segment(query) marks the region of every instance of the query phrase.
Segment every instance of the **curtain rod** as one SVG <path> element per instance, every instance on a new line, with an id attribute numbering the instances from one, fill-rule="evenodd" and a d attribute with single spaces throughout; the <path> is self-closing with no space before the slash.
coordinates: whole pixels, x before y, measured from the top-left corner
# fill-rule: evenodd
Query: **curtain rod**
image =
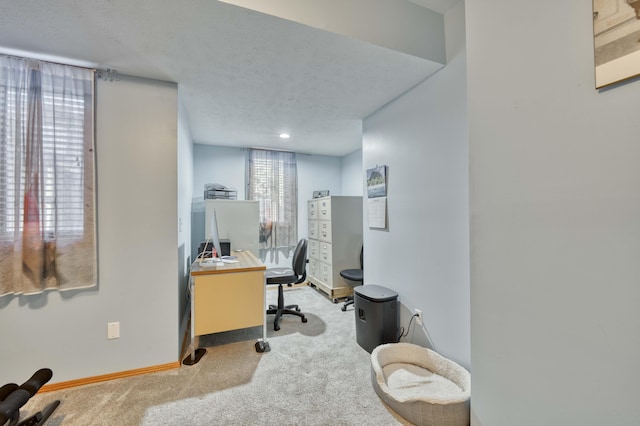
<path id="1" fill-rule="evenodd" d="M 90 70 L 95 72 L 98 70 L 94 67 L 91 67 L 78 65 L 74 65 L 66 63 L 58 62 L 50 60 L 45 60 L 31 57 L 21 56 L 13 54 L 9 54 L 0 52 L 0 55 L 10 58 L 25 60 L 30 60 L 52 64 L 66 66 L 71 66 L 85 69 Z"/>
<path id="2" fill-rule="evenodd" d="M 252 150 L 250 149 L 261 150 L 269 151 L 284 152 L 293 153 L 297 155 L 305 155 L 310 156 L 317 155 L 311 153 L 295 151 L 290 150 L 278 149 L 267 148 L 255 147 L 244 147 L 243 150 Z M 233 149 L 233 146 L 229 146 L 227 147 L 232 147 Z"/>
<path id="3" fill-rule="evenodd" d="M 248 150 L 250 149 L 259 150 L 270 151 L 283 152 L 292 153 L 296 153 L 295 151 L 283 149 L 270 148 L 258 147 L 250 147 L 246 148 L 243 148 Z"/>

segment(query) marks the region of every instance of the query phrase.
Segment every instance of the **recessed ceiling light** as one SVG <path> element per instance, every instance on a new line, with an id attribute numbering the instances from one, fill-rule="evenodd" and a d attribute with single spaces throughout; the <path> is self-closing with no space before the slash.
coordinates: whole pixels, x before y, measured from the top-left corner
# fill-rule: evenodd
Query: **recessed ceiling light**
<path id="1" fill-rule="evenodd" d="M 290 138 L 290 134 L 286 133 L 282 133 L 278 136 L 283 139 L 288 139 Z"/>

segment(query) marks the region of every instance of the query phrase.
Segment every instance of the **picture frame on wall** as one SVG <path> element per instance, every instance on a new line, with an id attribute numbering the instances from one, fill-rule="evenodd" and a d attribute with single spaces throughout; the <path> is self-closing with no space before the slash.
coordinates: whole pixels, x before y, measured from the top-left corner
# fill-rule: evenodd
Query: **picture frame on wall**
<path id="1" fill-rule="evenodd" d="M 592 0 L 593 8 L 593 28 L 596 89 L 636 77 L 640 75 L 640 18 L 640 0 Z"/>

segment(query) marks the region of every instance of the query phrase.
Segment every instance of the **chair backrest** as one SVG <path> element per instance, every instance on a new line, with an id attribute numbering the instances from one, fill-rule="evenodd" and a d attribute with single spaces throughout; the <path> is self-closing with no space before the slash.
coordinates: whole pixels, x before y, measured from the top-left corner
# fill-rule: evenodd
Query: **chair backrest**
<path id="1" fill-rule="evenodd" d="M 362 246 L 360 253 L 360 269 L 350 268 L 352 269 L 345 269 L 340 271 L 340 275 L 347 280 L 355 282 L 363 283 L 363 248 Z"/>
<path id="2" fill-rule="evenodd" d="M 306 265 L 307 261 L 306 257 L 307 249 L 307 240 L 303 238 L 298 243 L 295 249 L 292 260 L 292 268 L 296 276 L 306 275 Z"/>

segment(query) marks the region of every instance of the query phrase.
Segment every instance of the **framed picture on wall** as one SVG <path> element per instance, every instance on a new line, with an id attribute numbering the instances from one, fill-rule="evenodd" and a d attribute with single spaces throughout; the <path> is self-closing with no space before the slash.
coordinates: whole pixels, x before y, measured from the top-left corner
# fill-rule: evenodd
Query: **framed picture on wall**
<path id="1" fill-rule="evenodd" d="M 368 198 L 386 197 L 387 193 L 386 181 L 387 177 L 387 166 L 383 165 L 384 166 L 377 166 L 371 169 L 368 169 L 366 173 L 367 185 L 367 194 Z"/>
<path id="2" fill-rule="evenodd" d="M 640 75 L 640 18 L 640 0 L 593 0 L 593 23 L 594 45 L 595 73 L 596 88 L 601 88 Z"/>

